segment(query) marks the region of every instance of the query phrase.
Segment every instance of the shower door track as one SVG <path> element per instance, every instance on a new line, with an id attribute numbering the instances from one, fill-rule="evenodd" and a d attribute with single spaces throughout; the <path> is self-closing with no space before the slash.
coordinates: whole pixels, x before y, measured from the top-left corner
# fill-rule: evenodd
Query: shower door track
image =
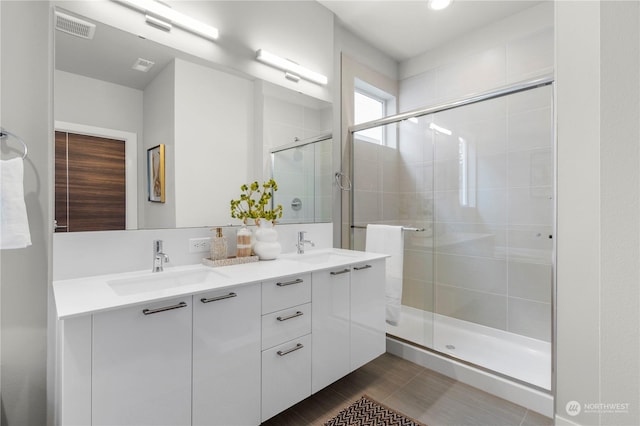
<path id="1" fill-rule="evenodd" d="M 356 132 L 402 121 L 412 118 L 419 117 L 485 101 L 552 84 L 554 80 L 552 73 L 538 77 L 477 94 L 472 94 L 456 100 L 417 109 L 348 127 L 348 130 L 351 135 Z M 351 140 L 353 143 L 353 136 Z"/>

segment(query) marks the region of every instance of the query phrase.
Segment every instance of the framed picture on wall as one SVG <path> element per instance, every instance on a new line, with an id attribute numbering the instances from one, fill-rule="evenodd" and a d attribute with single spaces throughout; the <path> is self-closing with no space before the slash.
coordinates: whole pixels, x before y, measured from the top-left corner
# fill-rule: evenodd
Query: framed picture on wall
<path id="1" fill-rule="evenodd" d="M 148 200 L 151 202 L 156 202 L 165 203 L 165 144 L 161 144 L 147 150 L 148 191 Z"/>

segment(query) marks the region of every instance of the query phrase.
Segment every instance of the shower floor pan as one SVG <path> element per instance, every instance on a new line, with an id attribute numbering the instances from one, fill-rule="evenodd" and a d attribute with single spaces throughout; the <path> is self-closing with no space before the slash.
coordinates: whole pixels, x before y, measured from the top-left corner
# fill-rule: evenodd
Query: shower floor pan
<path id="1" fill-rule="evenodd" d="M 551 390 L 551 344 L 547 342 L 453 318 L 421 310 L 403 305 L 399 326 L 387 325 L 387 333 L 393 336 L 442 353 L 546 390 Z"/>

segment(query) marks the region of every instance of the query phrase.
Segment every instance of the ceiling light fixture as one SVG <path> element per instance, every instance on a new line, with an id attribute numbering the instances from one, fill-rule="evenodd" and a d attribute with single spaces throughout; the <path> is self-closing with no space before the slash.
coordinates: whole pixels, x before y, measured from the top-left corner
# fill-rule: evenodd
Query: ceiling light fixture
<path id="1" fill-rule="evenodd" d="M 256 52 L 256 59 L 260 61 L 282 70 L 285 71 L 285 77 L 293 81 L 297 81 L 302 78 L 321 85 L 326 85 L 328 81 L 327 77 L 321 74 L 303 67 L 292 61 L 278 56 L 261 49 Z"/>
<path id="2" fill-rule="evenodd" d="M 166 31 L 170 30 L 172 25 L 183 29 L 210 40 L 217 40 L 219 36 L 218 29 L 209 25 L 205 24 L 190 17 L 174 10 L 166 5 L 154 0 L 111 0 L 123 4 L 145 13 L 147 22 L 155 26 L 158 26 Z"/>
<path id="3" fill-rule="evenodd" d="M 452 2 L 452 0 L 428 0 L 428 7 L 433 10 L 442 10 L 450 6 Z"/>

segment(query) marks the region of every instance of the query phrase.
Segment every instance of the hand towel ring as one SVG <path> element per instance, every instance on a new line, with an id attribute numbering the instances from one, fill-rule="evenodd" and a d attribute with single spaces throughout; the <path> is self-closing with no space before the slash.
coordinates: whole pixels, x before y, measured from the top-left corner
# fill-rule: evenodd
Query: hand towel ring
<path id="1" fill-rule="evenodd" d="M 10 136 L 14 138 L 23 145 L 24 152 L 22 156 L 22 159 L 26 159 L 28 152 L 28 148 L 26 144 L 21 138 L 14 134 L 5 130 L 6 129 L 0 128 L 0 140 L 4 139 Z"/>

